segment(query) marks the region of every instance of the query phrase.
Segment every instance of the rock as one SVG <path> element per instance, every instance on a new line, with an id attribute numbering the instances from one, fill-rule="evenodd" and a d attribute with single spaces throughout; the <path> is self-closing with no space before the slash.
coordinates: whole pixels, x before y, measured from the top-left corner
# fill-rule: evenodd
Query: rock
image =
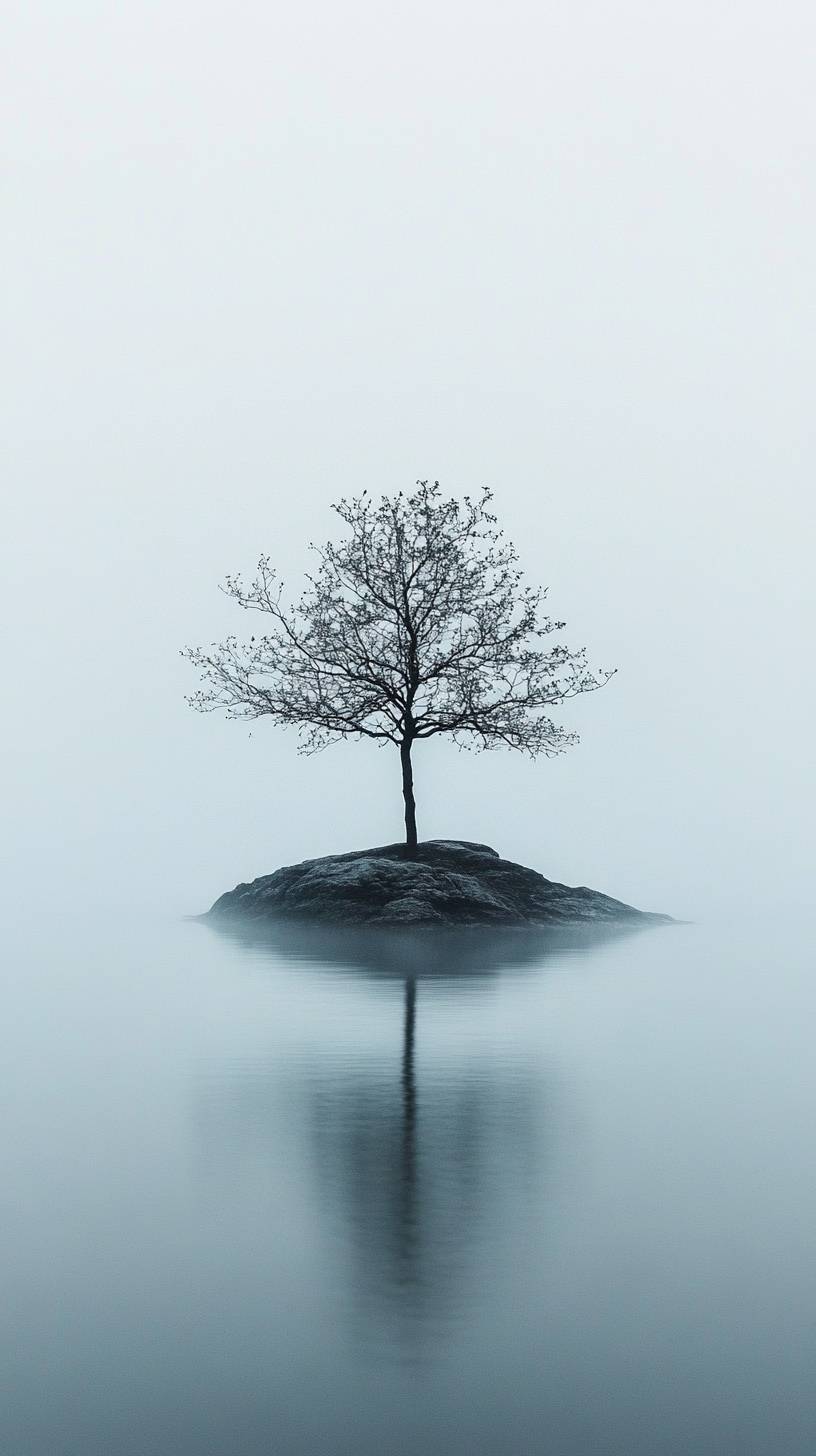
<path id="1" fill-rule="evenodd" d="M 208 914 L 212 917 L 252 919 L 281 918 L 327 924 L 392 926 L 447 925 L 537 926 L 559 924 L 669 923 L 671 917 L 646 913 L 586 887 L 573 888 L 548 880 L 534 870 L 501 858 L 493 848 L 477 843 L 449 840 L 432 840 L 421 843 L 412 857 L 403 843 L 326 857 L 284 867 L 220 896 Z"/>

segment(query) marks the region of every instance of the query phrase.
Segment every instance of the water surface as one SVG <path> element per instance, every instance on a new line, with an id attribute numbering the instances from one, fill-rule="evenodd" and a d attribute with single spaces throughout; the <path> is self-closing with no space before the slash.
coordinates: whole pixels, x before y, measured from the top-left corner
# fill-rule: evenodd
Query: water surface
<path id="1" fill-rule="evenodd" d="M 2 1214 L 4 1384 L 0 1448 L 14 1456 L 316 1456 L 482 1456 L 528 1454 L 803 1456 L 816 1448 L 813 1226 L 816 1202 L 811 1146 L 816 1080 L 810 1044 L 815 1004 L 807 928 L 786 923 L 671 927 L 613 936 L 512 936 L 223 935 L 202 924 L 46 917 L 10 932 L 0 1085 L 4 1104 Z"/>

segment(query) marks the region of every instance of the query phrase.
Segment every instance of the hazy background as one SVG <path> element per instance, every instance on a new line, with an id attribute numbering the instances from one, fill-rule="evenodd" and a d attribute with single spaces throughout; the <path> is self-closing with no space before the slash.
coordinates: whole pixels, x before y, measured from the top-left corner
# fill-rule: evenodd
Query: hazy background
<path id="1" fill-rule="evenodd" d="M 298 760 L 293 735 L 193 715 L 182 700 L 195 678 L 177 649 L 247 625 L 215 588 L 226 571 L 249 570 L 264 549 L 297 585 L 309 541 L 333 532 L 329 503 L 343 492 L 395 490 L 427 475 L 455 492 L 488 484 L 527 569 L 596 664 L 620 668 L 613 685 L 565 711 L 583 744 L 558 762 L 464 755 L 436 743 L 416 753 L 420 834 L 479 838 L 559 879 L 587 883 L 647 906 L 700 917 L 766 901 L 785 910 L 809 900 L 813 811 L 812 538 L 814 327 L 814 12 L 808 4 L 566 4 L 351 4 L 13 3 L 5 5 L 2 142 L 5 175 L 2 586 L 3 652 L 4 888 L 12 903 L 64 907 L 78 900 L 197 912 L 225 887 L 300 857 L 397 838 L 401 825 L 397 754 L 351 744 Z"/>

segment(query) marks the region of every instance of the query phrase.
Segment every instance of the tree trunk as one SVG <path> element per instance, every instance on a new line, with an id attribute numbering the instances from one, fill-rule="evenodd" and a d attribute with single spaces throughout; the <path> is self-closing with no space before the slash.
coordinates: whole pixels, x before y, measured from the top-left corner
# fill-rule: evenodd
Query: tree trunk
<path id="1" fill-rule="evenodd" d="M 404 739 L 400 746 L 400 753 L 402 769 L 402 789 L 405 805 L 405 816 L 406 842 L 409 852 L 416 850 L 417 844 L 416 809 L 413 788 L 413 778 L 411 758 L 411 739 Z"/>

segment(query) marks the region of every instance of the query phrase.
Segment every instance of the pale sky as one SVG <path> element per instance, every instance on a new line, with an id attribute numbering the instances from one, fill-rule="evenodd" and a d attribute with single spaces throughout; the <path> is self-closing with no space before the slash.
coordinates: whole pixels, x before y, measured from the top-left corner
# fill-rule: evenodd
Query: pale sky
<path id="1" fill-rule="evenodd" d="M 180 913 L 204 909 L 221 890 L 292 860 L 401 837 L 398 755 L 351 743 L 299 760 L 293 735 L 194 715 L 182 700 L 196 681 L 177 649 L 247 627 L 216 586 L 267 551 L 296 588 L 309 542 L 334 532 L 329 503 L 344 492 L 394 490 L 430 476 L 454 493 L 488 485 L 532 581 L 550 586 L 550 608 L 595 663 L 620 669 L 609 688 L 563 709 L 583 743 L 555 763 L 420 745 L 415 766 L 420 835 L 478 838 L 560 880 L 589 884 L 648 908 L 703 917 L 765 902 L 782 910 L 811 900 L 813 799 L 813 381 L 816 376 L 815 11 L 806 3 L 428 4 L 92 3 L 12 3 L 6 5 L 0 105 L 4 175 L 3 526 L 5 888 L 16 904 L 91 902 Z"/>

